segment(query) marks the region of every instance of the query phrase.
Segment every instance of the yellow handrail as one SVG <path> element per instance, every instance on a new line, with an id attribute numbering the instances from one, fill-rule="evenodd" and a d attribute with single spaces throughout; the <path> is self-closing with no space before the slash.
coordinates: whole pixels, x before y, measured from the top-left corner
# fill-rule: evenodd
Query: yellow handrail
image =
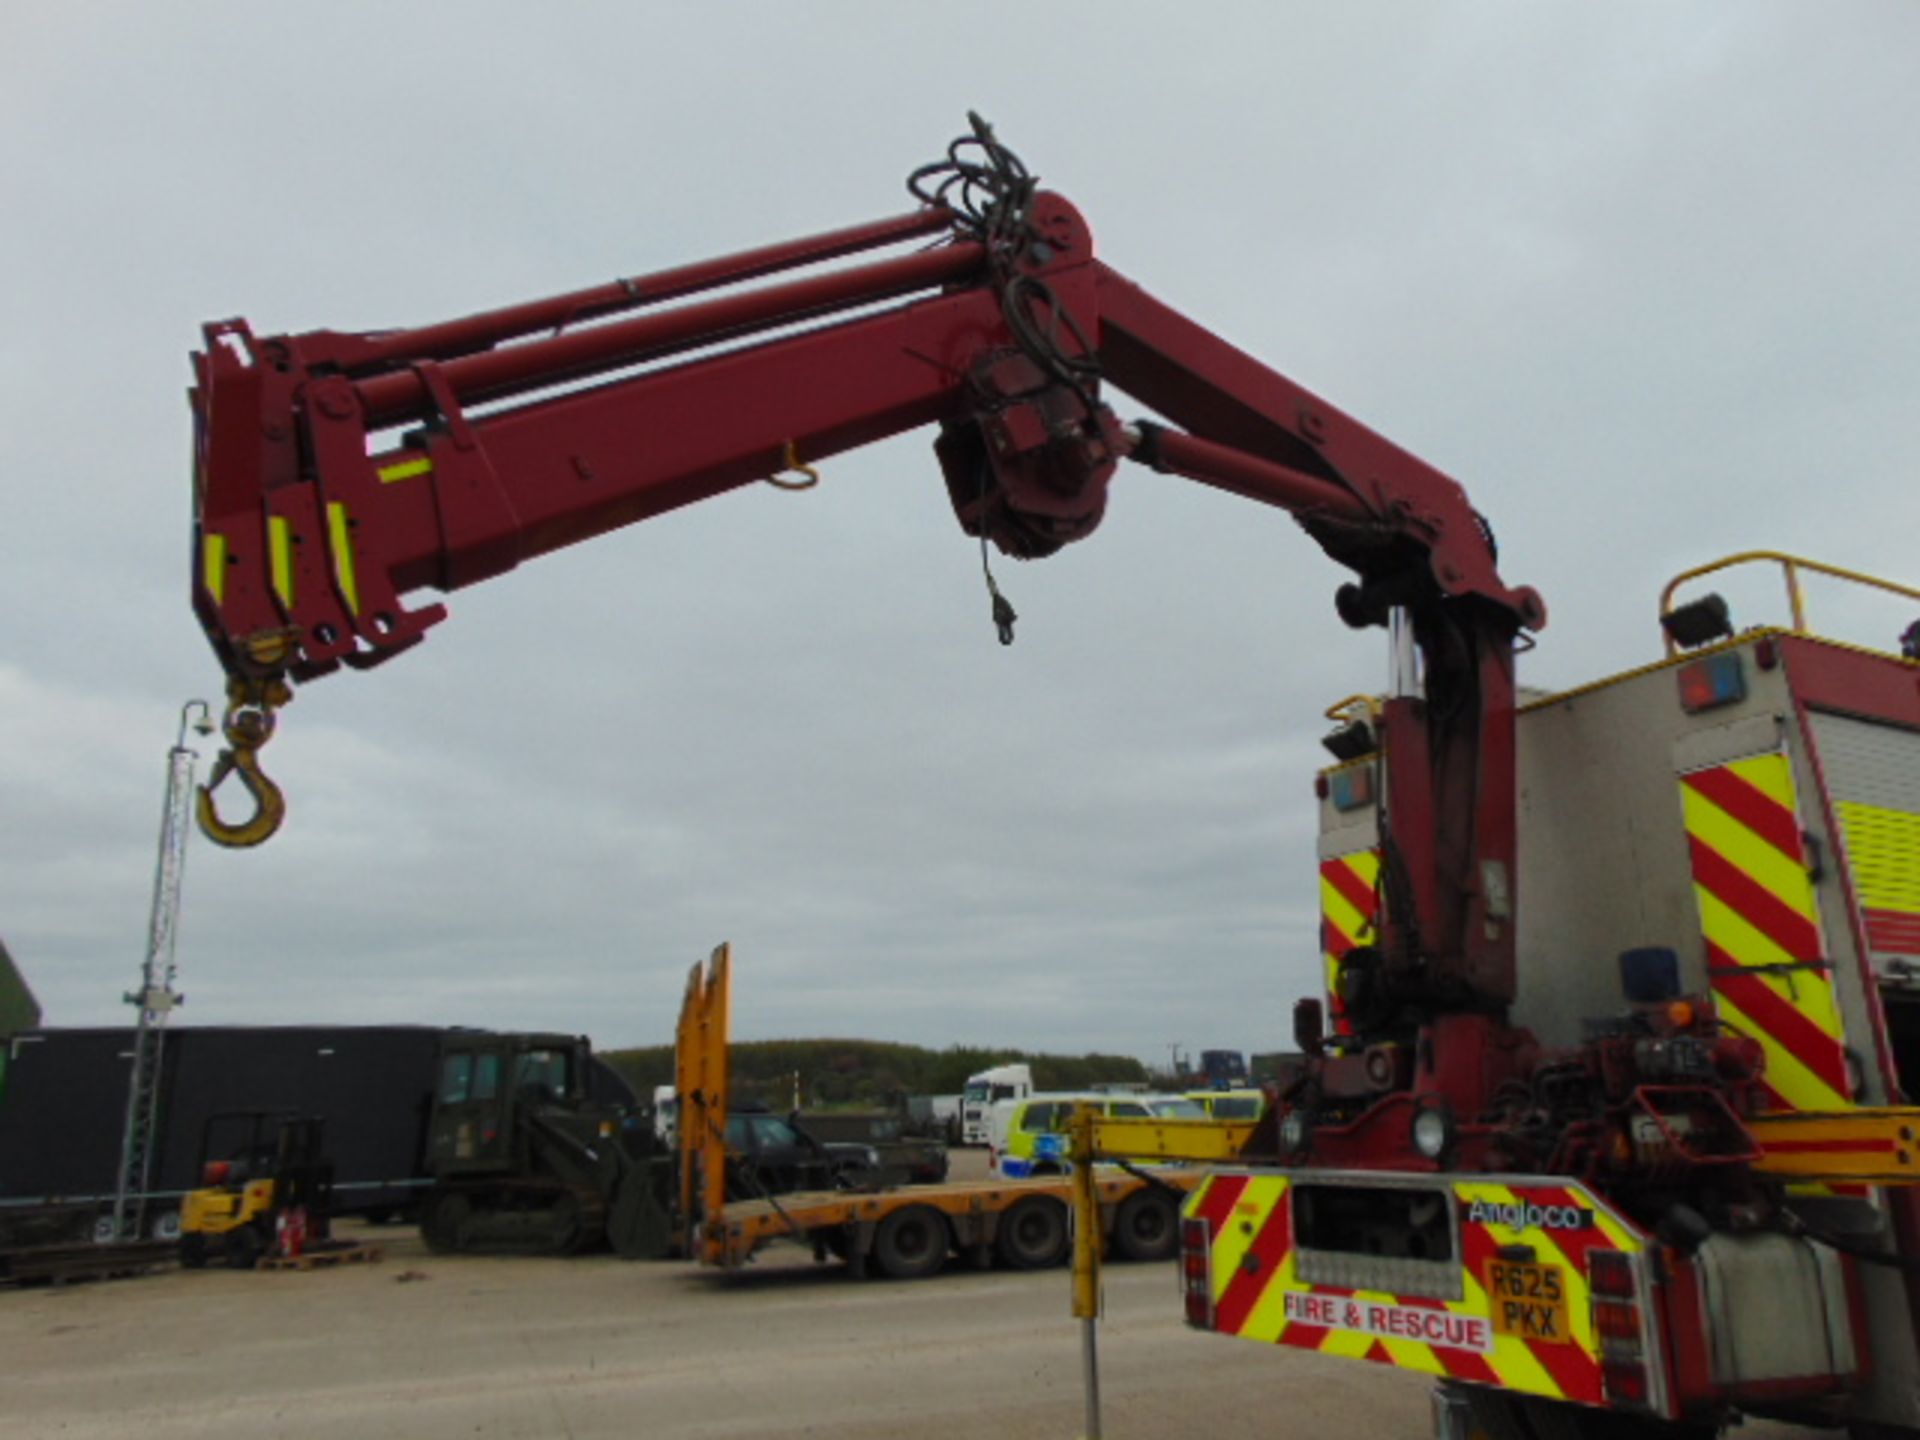
<path id="1" fill-rule="evenodd" d="M 1804 570 L 1860 584 L 1919 601 L 1920 591 L 1891 581 L 1780 551 L 1754 550 L 1740 552 L 1680 573 L 1668 582 L 1661 595 L 1659 615 L 1663 618 L 1672 611 L 1675 592 L 1685 583 L 1736 565 L 1752 562 L 1774 562 L 1782 567 L 1792 618 L 1792 629 L 1800 634 L 1807 631 L 1804 599 L 1798 573 Z M 1666 653 L 1671 656 L 1678 648 L 1671 634 L 1665 637 Z"/>
<path id="2" fill-rule="evenodd" d="M 1382 706 L 1379 697 L 1362 694 L 1355 694 L 1336 702 L 1324 711 L 1327 720 L 1338 722 L 1362 717 L 1351 714 L 1356 710 L 1364 712 L 1364 718 L 1372 719 L 1380 714 Z"/>

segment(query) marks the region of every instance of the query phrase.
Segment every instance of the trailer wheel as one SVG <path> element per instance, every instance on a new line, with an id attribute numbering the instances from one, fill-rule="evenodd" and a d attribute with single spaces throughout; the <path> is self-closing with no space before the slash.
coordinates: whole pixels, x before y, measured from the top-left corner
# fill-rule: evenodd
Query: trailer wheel
<path id="1" fill-rule="evenodd" d="M 948 1252 L 949 1240 L 946 1219 L 930 1206 L 914 1205 L 894 1211 L 881 1221 L 874 1235 L 872 1254 L 882 1273 L 893 1279 L 919 1279 L 932 1275 L 943 1266 Z"/>
<path id="2" fill-rule="evenodd" d="M 1028 1196 L 1013 1204 L 1001 1218 L 995 1234 L 995 1248 L 1002 1261 L 1010 1268 L 1022 1270 L 1049 1268 L 1062 1262 L 1066 1256 L 1069 1240 L 1066 1205 L 1048 1196 Z"/>
<path id="3" fill-rule="evenodd" d="M 1111 1235 L 1112 1244 L 1119 1255 L 1128 1260 L 1150 1262 L 1172 1259 L 1178 1248 L 1178 1209 L 1171 1194 L 1152 1186 L 1144 1186 L 1123 1200 L 1116 1214 Z"/>
<path id="4" fill-rule="evenodd" d="M 152 1221 L 149 1232 L 151 1238 L 157 1241 L 169 1242 L 178 1241 L 182 1235 L 180 1214 L 178 1210 L 168 1210 L 161 1213 Z"/>

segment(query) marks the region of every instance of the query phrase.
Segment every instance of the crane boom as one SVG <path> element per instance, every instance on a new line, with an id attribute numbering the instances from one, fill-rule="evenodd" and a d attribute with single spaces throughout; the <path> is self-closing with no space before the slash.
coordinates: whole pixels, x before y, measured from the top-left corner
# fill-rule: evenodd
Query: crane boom
<path id="1" fill-rule="evenodd" d="M 409 596 L 487 581 L 537 556 L 907 430 L 938 426 L 935 448 L 961 528 L 1017 558 L 1043 558 L 1097 528 L 1115 467 L 1126 458 L 1285 510 L 1354 577 L 1337 598 L 1341 616 L 1358 627 L 1404 617 L 1424 662 L 1424 692 L 1388 700 L 1381 725 L 1394 762 L 1379 986 L 1392 1005 L 1502 1010 L 1513 996 L 1514 638 L 1546 620 L 1539 596 L 1500 579 L 1490 533 L 1458 484 L 1159 300 L 1096 257 L 1087 223 L 1065 198 L 1045 191 L 977 119 L 973 135 L 911 181 L 922 208 L 860 226 L 423 328 L 360 335 L 323 331 L 258 339 L 241 319 L 207 325 L 191 399 L 198 424 L 196 612 L 229 674 L 229 754 L 263 803 L 279 797 L 251 761 L 289 682 L 382 662 L 419 642 L 447 613 L 439 602 L 408 608 Z M 217 841 L 255 843 L 278 818 L 225 827 L 207 803 L 201 816 Z M 1102 396 L 1103 387 L 1129 396 L 1172 423 L 1124 425 Z"/>

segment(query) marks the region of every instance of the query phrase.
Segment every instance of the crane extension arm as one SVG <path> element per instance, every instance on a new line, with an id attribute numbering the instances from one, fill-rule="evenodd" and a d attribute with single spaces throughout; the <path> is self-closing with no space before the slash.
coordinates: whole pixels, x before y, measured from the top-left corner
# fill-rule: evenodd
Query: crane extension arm
<path id="1" fill-rule="evenodd" d="M 504 573 L 527 559 L 906 430 L 937 424 L 936 451 L 961 528 L 1017 558 L 1042 558 L 1097 527 L 1117 462 L 1127 458 L 1287 510 L 1355 579 L 1337 597 L 1347 623 L 1367 626 L 1404 612 L 1424 661 L 1425 695 L 1390 700 L 1381 723 L 1392 764 L 1389 876 L 1380 950 L 1406 996 L 1501 1007 L 1512 996 L 1513 646 L 1518 629 L 1545 623 L 1539 597 L 1500 581 L 1489 533 L 1456 483 L 1166 306 L 1096 258 L 1087 225 L 1068 201 L 1044 190 L 976 118 L 974 132 L 909 181 L 923 206 L 887 220 L 417 329 L 256 338 L 240 319 L 207 325 L 191 398 L 197 425 L 195 609 L 230 678 L 224 774 L 237 770 L 262 806 L 249 823 L 226 825 L 203 791 L 201 821 L 224 844 L 258 843 L 279 823 L 279 796 L 256 762 L 291 682 L 381 662 L 419 642 L 446 609 L 403 599 L 423 589 L 451 591 Z M 1124 426 L 1099 397 L 1103 383 L 1134 397 L 1172 424 Z M 995 596 L 1003 640 L 1011 639 L 1012 610 Z"/>

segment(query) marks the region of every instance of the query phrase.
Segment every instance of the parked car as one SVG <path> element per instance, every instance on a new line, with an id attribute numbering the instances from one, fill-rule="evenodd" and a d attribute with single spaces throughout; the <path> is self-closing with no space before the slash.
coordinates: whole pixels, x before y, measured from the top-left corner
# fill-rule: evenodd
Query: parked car
<path id="1" fill-rule="evenodd" d="M 887 1185 L 941 1183 L 949 1176 L 948 1148 L 936 1139 L 908 1134 L 904 1115 L 890 1110 L 800 1111 L 793 1117 L 800 1128 L 821 1142 L 865 1145 L 877 1152 L 879 1163 L 878 1183 Z"/>
<path id="2" fill-rule="evenodd" d="M 1231 1089 L 1192 1091 L 1186 1096 L 1201 1106 L 1209 1117 L 1220 1120 L 1257 1120 L 1265 1114 L 1267 1109 L 1267 1095 L 1260 1089 L 1235 1088 Z"/>
<path id="3" fill-rule="evenodd" d="M 1008 1179 L 1069 1174 L 1067 1127 L 1077 1104 L 1096 1104 L 1107 1117 L 1205 1119 L 1208 1112 L 1199 1104 L 1185 1096 L 1099 1092 L 1043 1093 L 994 1105 L 988 1120 L 989 1169 Z"/>
<path id="4" fill-rule="evenodd" d="M 870 1145 L 823 1142 L 783 1117 L 763 1112 L 734 1112 L 727 1117 L 725 1136 L 732 1175 L 728 1187 L 742 1198 L 807 1191 L 875 1185 L 882 1164 L 878 1152 Z"/>

